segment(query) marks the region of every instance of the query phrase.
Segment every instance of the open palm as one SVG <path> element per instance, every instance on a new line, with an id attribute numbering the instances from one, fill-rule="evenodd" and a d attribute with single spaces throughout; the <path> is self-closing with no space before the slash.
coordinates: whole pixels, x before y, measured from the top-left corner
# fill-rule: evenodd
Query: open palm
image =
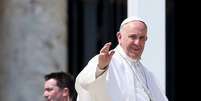
<path id="1" fill-rule="evenodd" d="M 110 50 L 111 44 L 111 42 L 107 43 L 106 43 L 100 51 L 99 57 L 98 64 L 99 69 L 106 69 L 106 68 L 110 62 L 112 57 L 114 53 L 114 50 Z"/>

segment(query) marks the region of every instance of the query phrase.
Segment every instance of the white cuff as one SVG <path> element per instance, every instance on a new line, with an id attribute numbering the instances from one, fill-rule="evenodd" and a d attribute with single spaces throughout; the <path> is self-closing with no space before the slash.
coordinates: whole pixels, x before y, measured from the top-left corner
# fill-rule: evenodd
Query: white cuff
<path id="1" fill-rule="evenodd" d="M 96 73 L 96 78 L 97 78 L 103 74 L 107 69 L 107 66 L 105 69 L 101 69 L 98 67 L 96 67 L 96 71 L 95 75 Z"/>

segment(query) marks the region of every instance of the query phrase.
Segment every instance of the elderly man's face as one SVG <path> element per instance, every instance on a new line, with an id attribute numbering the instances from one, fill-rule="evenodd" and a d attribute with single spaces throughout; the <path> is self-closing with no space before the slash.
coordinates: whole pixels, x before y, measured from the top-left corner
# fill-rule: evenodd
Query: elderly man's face
<path id="1" fill-rule="evenodd" d="M 50 79 L 46 81 L 45 80 L 44 91 L 44 96 L 46 100 L 47 101 L 64 101 L 65 98 L 66 100 L 65 96 L 66 98 L 65 93 L 65 91 L 64 90 L 59 88 L 57 85 L 57 81 L 54 79 Z"/>
<path id="2" fill-rule="evenodd" d="M 143 23 L 139 21 L 133 21 L 131 22 L 130 22 L 124 25 L 121 31 L 117 35 L 119 43 L 128 56 L 133 59 L 138 59 L 140 58 L 142 53 L 144 49 L 145 42 L 147 39 L 147 30 L 144 24 L 145 23 Z"/>

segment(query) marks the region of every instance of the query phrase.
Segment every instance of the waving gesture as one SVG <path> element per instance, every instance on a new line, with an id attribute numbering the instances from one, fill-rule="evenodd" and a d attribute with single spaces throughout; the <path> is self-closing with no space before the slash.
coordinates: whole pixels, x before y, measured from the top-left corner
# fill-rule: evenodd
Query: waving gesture
<path id="1" fill-rule="evenodd" d="M 112 57 L 115 51 L 114 50 L 110 50 L 111 44 L 113 43 L 110 42 L 108 43 L 106 43 L 100 51 L 99 57 L 98 64 L 99 69 L 106 69 L 111 60 Z"/>

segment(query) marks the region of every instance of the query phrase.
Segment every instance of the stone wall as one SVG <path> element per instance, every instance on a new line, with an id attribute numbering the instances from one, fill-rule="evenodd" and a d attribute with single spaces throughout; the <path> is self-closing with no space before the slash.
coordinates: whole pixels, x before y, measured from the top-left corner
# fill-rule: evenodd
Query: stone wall
<path id="1" fill-rule="evenodd" d="M 67 37 L 66 32 L 66 0 L 1 0 L 0 3 L 0 101 L 43 101 L 43 88 L 44 80 L 43 76 L 48 73 L 58 71 L 66 71 L 67 65 L 67 45 L 66 41 Z"/>

